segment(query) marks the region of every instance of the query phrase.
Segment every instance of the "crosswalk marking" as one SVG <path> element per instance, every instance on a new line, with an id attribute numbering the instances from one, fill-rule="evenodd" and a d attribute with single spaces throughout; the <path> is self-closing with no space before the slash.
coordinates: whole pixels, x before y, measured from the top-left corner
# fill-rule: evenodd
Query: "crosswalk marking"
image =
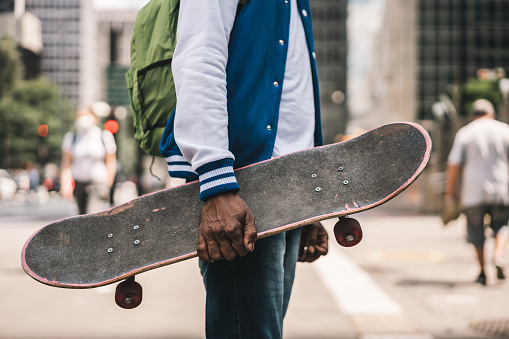
<path id="1" fill-rule="evenodd" d="M 414 326 L 411 320 L 406 314 L 401 306 L 390 296 L 338 246 L 330 246 L 328 255 L 315 262 L 314 267 L 318 275 L 328 291 L 342 312 L 349 317 L 360 339 L 434 339 L 430 333 L 420 333 Z M 324 221 L 324 226 L 328 228 L 329 234 L 333 234 L 331 225 Z"/>
<path id="2" fill-rule="evenodd" d="M 397 303 L 378 286 L 366 272 L 359 268 L 356 263 L 335 246 L 330 246 L 328 255 L 321 258 L 315 263 L 315 267 L 324 284 L 335 300 L 342 311 L 349 315 L 364 314 L 402 314 L 404 309 Z"/>

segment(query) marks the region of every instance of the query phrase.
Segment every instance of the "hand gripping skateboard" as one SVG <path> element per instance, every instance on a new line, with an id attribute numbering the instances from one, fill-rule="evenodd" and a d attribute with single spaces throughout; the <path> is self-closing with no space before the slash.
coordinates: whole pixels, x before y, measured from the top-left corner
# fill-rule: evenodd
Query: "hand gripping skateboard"
<path id="1" fill-rule="evenodd" d="M 418 177 L 428 162 L 431 150 L 431 141 L 425 130 L 418 125 L 410 123 L 396 123 L 380 127 L 348 141 L 298 152 L 269 160 L 239 169 L 235 173 L 241 189 L 240 194 L 255 215 L 258 238 L 266 237 L 333 217 L 341 217 L 334 230 L 335 236 L 340 244 L 350 246 L 359 242 L 363 234 L 355 219 L 345 217 L 383 204 L 400 193 Z M 195 182 L 143 196 L 100 213 L 71 217 L 47 225 L 30 237 L 22 250 L 22 265 L 27 274 L 42 283 L 56 287 L 73 288 L 93 288 L 124 280 L 117 288 L 115 298 L 120 307 L 135 308 L 141 301 L 141 286 L 134 281 L 134 275 L 156 268 L 195 257 L 202 203 L 199 199 L 199 183 Z"/>

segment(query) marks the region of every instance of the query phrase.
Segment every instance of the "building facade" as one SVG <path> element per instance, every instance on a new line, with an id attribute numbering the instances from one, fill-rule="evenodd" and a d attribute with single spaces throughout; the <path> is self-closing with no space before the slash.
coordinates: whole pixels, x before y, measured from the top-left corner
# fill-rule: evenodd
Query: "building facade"
<path id="1" fill-rule="evenodd" d="M 42 42 L 41 23 L 39 19 L 31 13 L 24 11 L 24 5 L 22 1 L 6 0 L 0 0 L 0 37 L 5 35 L 12 37 L 16 41 L 22 56 L 24 67 L 25 79 L 37 78 L 40 74 L 40 65 L 42 49 Z"/>
<path id="2" fill-rule="evenodd" d="M 436 101 L 440 93 L 451 93 L 455 87 L 463 84 L 470 78 L 475 78 L 479 69 L 484 68 L 490 69 L 503 68 L 507 74 L 509 70 L 509 2 L 505 0 L 417 0 L 416 6 L 417 14 L 417 43 L 419 51 L 418 56 L 418 116 L 423 117 L 429 116 L 432 104 Z M 458 109 L 460 114 L 465 114 L 462 109 L 460 102 Z"/>
<path id="3" fill-rule="evenodd" d="M 453 100 L 460 114 L 464 114 L 458 90 L 468 79 L 477 77 L 477 70 L 484 68 L 489 69 L 504 68 L 506 75 L 509 70 L 509 2 L 505 0 L 386 0 L 384 25 L 382 30 L 381 65 L 380 75 L 384 82 L 384 114 L 387 120 L 393 120 L 406 118 L 417 119 L 433 119 L 432 106 L 441 96 L 446 95 Z"/>
<path id="4" fill-rule="evenodd" d="M 41 20 L 43 49 L 41 64 L 41 75 L 58 84 L 64 96 L 72 100 L 75 105 L 88 105 L 101 98 L 100 84 L 101 71 L 96 59 L 99 53 L 97 42 L 97 27 L 91 0 L 85 0 L 25 0 L 25 10 L 32 13 Z"/>
<path id="5" fill-rule="evenodd" d="M 348 120 L 348 113 L 346 107 L 347 85 L 347 31 L 346 22 L 348 14 L 348 0 L 313 0 L 311 4 L 314 34 L 315 47 L 319 77 L 319 83 L 321 96 L 322 124 L 325 143 L 333 143 L 336 137 L 345 133 Z"/>
<path id="6" fill-rule="evenodd" d="M 98 28 L 98 40 L 99 50 L 102 51 L 98 56 L 98 61 L 101 72 L 101 90 L 102 96 L 101 100 L 108 102 L 112 106 L 123 106 L 130 107 L 128 92 L 126 84 L 125 75 L 130 65 L 130 39 L 136 16 L 138 10 L 130 9 L 124 9 L 122 10 L 102 10 L 97 12 Z"/>

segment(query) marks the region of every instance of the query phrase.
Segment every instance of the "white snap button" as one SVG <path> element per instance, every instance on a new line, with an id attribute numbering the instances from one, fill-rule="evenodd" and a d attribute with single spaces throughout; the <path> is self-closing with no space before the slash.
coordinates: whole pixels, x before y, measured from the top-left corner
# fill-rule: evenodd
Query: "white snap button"
<path id="1" fill-rule="evenodd" d="M 306 10 L 302 10 L 302 13 L 304 17 L 307 17 L 307 11 Z"/>
<path id="2" fill-rule="evenodd" d="M 268 125 L 267 127 L 267 131 L 268 129 L 270 131 L 272 127 L 270 126 L 272 125 Z"/>
<path id="3" fill-rule="evenodd" d="M 277 81 L 275 81 L 274 84 L 275 87 L 279 87 L 277 86 L 279 85 Z"/>

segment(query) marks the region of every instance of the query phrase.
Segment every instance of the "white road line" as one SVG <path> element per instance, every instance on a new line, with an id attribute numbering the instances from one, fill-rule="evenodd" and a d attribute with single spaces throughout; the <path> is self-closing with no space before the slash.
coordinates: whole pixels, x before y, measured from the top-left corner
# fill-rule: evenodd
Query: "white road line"
<path id="1" fill-rule="evenodd" d="M 367 315 L 371 314 L 386 315 L 404 314 L 402 307 L 380 288 L 366 272 L 359 268 L 355 262 L 342 252 L 342 250 L 334 246 L 330 246 L 328 255 L 321 258 L 315 263 L 315 267 L 321 279 L 328 290 L 335 300 L 337 304 L 344 313 L 350 315 Z"/>
<path id="2" fill-rule="evenodd" d="M 411 320 L 400 305 L 390 296 L 338 246 L 330 246 L 328 255 L 315 262 L 314 266 L 320 278 L 342 312 L 349 317 L 360 339 L 434 339 L 430 333 L 421 333 L 414 326 Z M 331 226 L 328 228 L 329 234 L 333 234 Z"/>

